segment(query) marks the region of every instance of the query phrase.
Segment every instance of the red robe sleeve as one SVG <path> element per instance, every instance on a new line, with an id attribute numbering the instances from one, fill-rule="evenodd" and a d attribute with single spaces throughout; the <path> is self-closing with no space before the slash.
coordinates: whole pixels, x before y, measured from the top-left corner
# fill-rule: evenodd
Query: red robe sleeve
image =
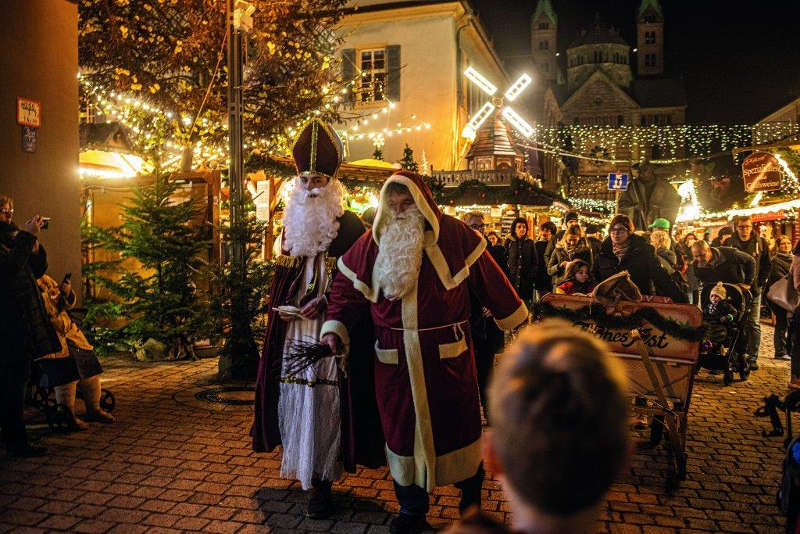
<path id="1" fill-rule="evenodd" d="M 470 290 L 477 298 L 479 302 L 491 312 L 498 326 L 504 330 L 510 330 L 522 324 L 528 317 L 528 310 L 499 266 L 488 251 L 484 250 L 477 260 L 472 265 L 467 280 Z"/>

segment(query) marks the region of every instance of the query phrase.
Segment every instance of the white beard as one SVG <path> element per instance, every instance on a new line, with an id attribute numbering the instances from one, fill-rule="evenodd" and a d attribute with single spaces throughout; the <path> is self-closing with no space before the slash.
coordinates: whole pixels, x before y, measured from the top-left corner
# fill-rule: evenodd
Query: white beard
<path id="1" fill-rule="evenodd" d="M 339 225 L 337 219 L 345 212 L 342 205 L 343 189 L 338 180 L 332 179 L 326 187 L 314 189 L 309 192 L 298 178 L 295 182 L 294 188 L 287 202 L 283 221 L 285 245 L 291 256 L 313 257 L 327 249 L 332 241 L 338 235 Z"/>
<path id="2" fill-rule="evenodd" d="M 383 290 L 384 296 L 391 300 L 400 299 L 417 285 L 422 260 L 425 219 L 415 206 L 399 215 L 395 215 L 388 221 L 384 225 L 380 240 L 378 253 L 374 267 L 379 287 Z"/>

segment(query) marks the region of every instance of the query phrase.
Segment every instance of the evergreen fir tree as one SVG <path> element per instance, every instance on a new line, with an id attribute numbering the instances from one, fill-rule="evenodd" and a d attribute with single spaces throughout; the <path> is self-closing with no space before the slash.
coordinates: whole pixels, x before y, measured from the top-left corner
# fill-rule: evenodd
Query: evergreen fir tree
<path id="1" fill-rule="evenodd" d="M 416 161 L 414 161 L 413 155 L 413 151 L 406 142 L 404 150 L 403 157 L 400 161 L 402 168 L 414 172 L 418 172 L 418 165 Z"/>
<path id="2" fill-rule="evenodd" d="M 95 231 L 94 242 L 106 249 L 118 253 L 122 261 L 96 265 L 88 271 L 97 285 L 110 291 L 116 298 L 98 305 L 104 308 L 89 309 L 89 313 L 113 316 L 110 312 L 128 320 L 116 333 L 116 338 L 135 349 L 151 339 L 165 344 L 165 357 L 170 360 L 194 355 L 193 344 L 198 338 L 207 337 L 208 311 L 207 305 L 199 296 L 195 280 L 206 266 L 202 257 L 210 245 L 203 230 L 194 221 L 202 214 L 194 199 L 175 200 L 180 185 L 156 170 L 153 184 L 136 188 L 129 205 L 123 207 L 122 224 L 117 228 Z M 129 268 L 122 270 L 122 262 L 130 264 L 127 260 L 134 260 L 140 269 Z M 109 268 L 122 272 L 117 280 L 108 273 Z"/>
<path id="3" fill-rule="evenodd" d="M 383 154 L 381 148 L 380 149 L 377 145 L 373 153 L 372 157 L 377 160 L 383 160 Z"/>
<path id="4" fill-rule="evenodd" d="M 430 165 L 427 158 L 425 150 L 423 150 L 421 159 L 420 168 L 421 166 L 420 173 L 424 176 L 429 176 L 431 171 L 430 169 Z"/>

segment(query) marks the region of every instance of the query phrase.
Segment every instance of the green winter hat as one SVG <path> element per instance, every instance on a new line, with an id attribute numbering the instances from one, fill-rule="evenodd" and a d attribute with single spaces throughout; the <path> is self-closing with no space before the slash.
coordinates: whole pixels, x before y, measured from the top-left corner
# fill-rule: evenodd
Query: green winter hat
<path id="1" fill-rule="evenodd" d="M 654 229 L 669 230 L 670 228 L 670 223 L 667 219 L 663 218 L 656 218 L 649 226 L 650 229 Z"/>

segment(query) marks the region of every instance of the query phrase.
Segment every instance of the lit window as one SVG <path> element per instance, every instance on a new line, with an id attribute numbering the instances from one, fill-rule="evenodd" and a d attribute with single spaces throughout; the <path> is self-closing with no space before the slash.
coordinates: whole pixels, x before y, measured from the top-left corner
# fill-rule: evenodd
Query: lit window
<path id="1" fill-rule="evenodd" d="M 380 102 L 386 100 L 385 89 L 387 73 L 386 49 L 380 49 L 362 50 L 359 54 L 359 61 L 360 79 L 357 90 L 358 96 L 357 101 L 361 103 Z"/>

